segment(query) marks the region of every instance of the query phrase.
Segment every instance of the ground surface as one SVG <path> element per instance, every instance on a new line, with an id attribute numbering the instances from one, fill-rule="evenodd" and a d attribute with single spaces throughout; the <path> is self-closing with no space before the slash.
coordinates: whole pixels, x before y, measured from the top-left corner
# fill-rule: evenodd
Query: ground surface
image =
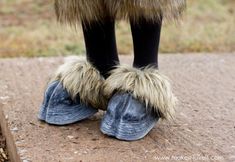
<path id="1" fill-rule="evenodd" d="M 8 143 L 9 154 L 16 162 L 20 159 L 26 162 L 36 162 L 43 161 L 48 162 L 59 161 L 63 162 L 92 161 L 168 161 L 192 161 L 193 158 L 196 161 L 235 161 L 235 80 L 235 54 L 227 54 L 223 55 L 160 55 L 160 67 L 161 71 L 171 78 L 175 92 L 178 97 L 180 102 L 176 116 L 176 120 L 170 123 L 161 121 L 155 127 L 144 139 L 134 142 L 124 142 L 113 139 L 103 135 L 99 130 L 99 125 L 103 113 L 100 113 L 88 120 L 69 126 L 58 127 L 45 124 L 38 121 L 37 118 L 38 109 L 42 101 L 44 89 L 49 76 L 63 60 L 63 58 L 43 58 L 27 59 L 21 58 L 0 60 L 0 119 L 2 128 Z M 126 63 L 131 63 L 131 57 L 122 57 L 121 60 Z"/>

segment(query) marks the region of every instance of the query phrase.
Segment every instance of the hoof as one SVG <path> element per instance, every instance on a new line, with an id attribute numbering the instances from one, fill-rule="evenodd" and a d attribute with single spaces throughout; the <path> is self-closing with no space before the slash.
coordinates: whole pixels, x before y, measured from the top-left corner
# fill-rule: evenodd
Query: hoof
<path id="1" fill-rule="evenodd" d="M 74 123 L 85 119 L 90 117 L 96 113 L 98 112 L 98 110 L 90 106 L 88 106 L 82 103 L 80 103 L 80 99 L 78 95 L 77 100 L 77 102 L 74 102 L 69 95 L 67 91 L 63 88 L 62 84 L 58 81 L 57 81 L 50 83 L 45 93 L 44 100 L 39 113 L 39 119 L 44 121 L 49 124 L 58 125 L 66 125 Z"/>
<path id="2" fill-rule="evenodd" d="M 138 140 L 146 136 L 155 125 L 159 119 L 159 116 L 156 116 L 156 114 L 148 110 L 151 110 L 148 108 L 142 103 L 133 97 L 131 94 L 127 93 L 122 93 L 124 94 L 117 94 L 112 97 L 108 105 L 107 111 L 101 123 L 101 127 L 100 128 L 103 133 L 109 136 L 111 136 L 121 140 L 130 141 Z"/>

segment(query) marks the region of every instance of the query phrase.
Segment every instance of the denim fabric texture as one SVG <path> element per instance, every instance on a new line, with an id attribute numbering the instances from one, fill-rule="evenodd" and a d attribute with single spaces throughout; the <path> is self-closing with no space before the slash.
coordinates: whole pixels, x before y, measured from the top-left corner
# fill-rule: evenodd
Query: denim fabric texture
<path id="1" fill-rule="evenodd" d="M 90 106 L 80 103 L 80 100 L 78 95 L 77 98 L 76 102 L 72 101 L 67 91 L 63 88 L 62 84 L 58 81 L 53 81 L 55 82 L 50 83 L 46 89 L 43 102 L 41 106 L 38 118 L 43 121 L 44 121 L 49 124 L 58 125 L 66 125 L 74 123 L 90 117 L 96 113 L 98 112 L 98 110 Z"/>
<path id="2" fill-rule="evenodd" d="M 109 136 L 116 137 L 117 139 L 129 141 L 138 140 L 142 138 L 150 132 L 155 125 L 159 119 L 159 117 L 155 114 L 149 111 L 151 109 L 147 108 L 146 108 L 145 104 L 141 103 L 137 99 L 133 98 L 132 94 L 128 93 L 122 93 L 118 94 L 115 94 L 111 99 L 109 102 L 108 106 L 107 111 L 101 123 L 100 131 Z"/>

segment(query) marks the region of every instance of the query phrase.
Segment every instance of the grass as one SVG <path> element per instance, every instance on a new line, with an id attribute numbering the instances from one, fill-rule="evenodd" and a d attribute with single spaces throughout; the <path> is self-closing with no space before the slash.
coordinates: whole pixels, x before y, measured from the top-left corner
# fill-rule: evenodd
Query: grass
<path id="1" fill-rule="evenodd" d="M 68 55 L 71 54 L 84 54 L 85 51 L 83 39 L 83 35 L 80 29 L 76 32 L 67 27 L 61 26 L 56 22 L 53 9 L 53 0 L 36 1 L 30 0 L 1 0 L 0 5 L 0 57 L 15 57 L 24 56 L 28 57 L 43 56 Z M 160 52 L 165 53 L 176 53 L 199 52 L 217 52 L 215 53 L 231 52 L 235 52 L 235 9 L 235 4 L 234 0 L 188 0 L 188 8 L 181 24 L 175 24 L 165 23 L 163 28 L 161 40 Z M 132 43 L 129 23 L 122 21 L 117 23 L 116 30 L 119 53 L 124 54 L 132 53 Z"/>

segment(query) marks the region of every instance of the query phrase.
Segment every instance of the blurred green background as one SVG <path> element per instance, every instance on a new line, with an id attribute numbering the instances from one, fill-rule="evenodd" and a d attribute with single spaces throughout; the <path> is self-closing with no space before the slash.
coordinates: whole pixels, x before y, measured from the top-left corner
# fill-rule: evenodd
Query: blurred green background
<path id="1" fill-rule="evenodd" d="M 59 25 L 56 21 L 53 8 L 53 0 L 44 0 L 40 1 L 30 0 L 0 0 L 0 57 L 15 57 L 24 56 L 28 57 L 41 56 L 67 55 L 72 54 L 84 54 L 85 50 L 83 38 L 83 35 L 80 28 L 76 32 L 68 27 Z M 164 24 L 161 40 L 160 53 L 192 53 L 204 52 L 208 53 L 213 52 L 218 53 L 235 52 L 235 0 L 187 0 L 188 7 L 181 23 L 177 24 Z M 119 52 L 121 54 L 128 54 L 133 53 L 132 48 L 132 43 L 130 30 L 128 22 L 122 21 L 117 23 L 117 40 Z"/>

